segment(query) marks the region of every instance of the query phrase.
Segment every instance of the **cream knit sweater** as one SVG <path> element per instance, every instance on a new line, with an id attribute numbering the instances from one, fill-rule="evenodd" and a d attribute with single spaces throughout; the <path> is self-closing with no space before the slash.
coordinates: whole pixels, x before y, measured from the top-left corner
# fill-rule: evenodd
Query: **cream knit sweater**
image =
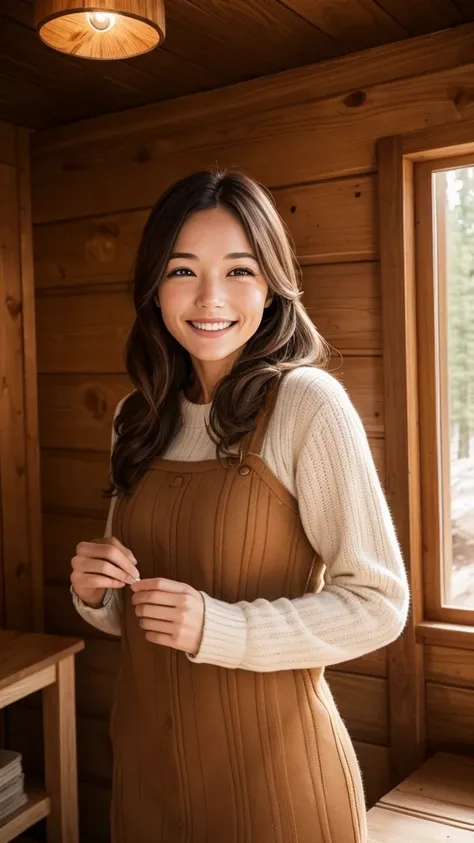
<path id="1" fill-rule="evenodd" d="M 284 598 L 271 602 L 263 599 L 229 604 L 205 595 L 205 623 L 200 651 L 192 661 L 262 672 L 332 665 L 356 658 L 386 645 L 400 635 L 407 617 L 409 601 L 408 585 L 398 542 L 361 420 L 345 390 L 330 373 L 315 368 L 301 367 L 288 374 L 283 381 L 260 455 L 275 475 L 297 500 L 305 534 L 326 565 L 325 585 L 322 591 L 291 600 Z M 215 458 L 215 448 L 204 426 L 211 405 L 194 405 L 182 397 L 183 427 L 163 457 L 175 460 L 205 460 Z M 81 616 L 92 625 L 111 634 L 120 635 L 122 590 L 108 590 L 101 608 L 89 608 L 73 594 L 74 603 Z M 107 523 L 106 535 L 111 535 L 113 499 Z"/>

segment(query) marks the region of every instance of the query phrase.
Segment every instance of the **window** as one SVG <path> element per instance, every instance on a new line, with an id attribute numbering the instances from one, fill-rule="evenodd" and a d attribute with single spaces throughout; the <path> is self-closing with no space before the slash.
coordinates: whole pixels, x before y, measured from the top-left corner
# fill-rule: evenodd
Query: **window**
<path id="1" fill-rule="evenodd" d="M 423 555 L 425 587 L 425 614 L 427 619 L 474 625 L 474 156 L 415 164 L 416 265 L 416 297 L 418 352 Z"/>

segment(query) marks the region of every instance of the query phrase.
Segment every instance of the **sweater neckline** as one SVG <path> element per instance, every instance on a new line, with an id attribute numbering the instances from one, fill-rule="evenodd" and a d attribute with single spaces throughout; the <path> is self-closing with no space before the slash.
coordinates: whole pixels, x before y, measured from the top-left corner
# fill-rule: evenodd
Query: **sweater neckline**
<path id="1" fill-rule="evenodd" d="M 209 417 L 212 402 L 204 404 L 197 404 L 189 401 L 183 393 L 181 393 L 181 404 L 183 424 L 187 428 L 205 428 Z"/>

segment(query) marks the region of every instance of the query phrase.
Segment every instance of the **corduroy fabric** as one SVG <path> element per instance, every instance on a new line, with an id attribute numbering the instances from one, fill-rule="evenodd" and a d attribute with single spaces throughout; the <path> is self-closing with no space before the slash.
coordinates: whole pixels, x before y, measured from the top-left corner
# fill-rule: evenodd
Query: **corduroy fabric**
<path id="1" fill-rule="evenodd" d="M 366 843 L 365 810 L 361 777 L 354 751 L 321 669 L 261 673 L 193 663 L 183 653 L 147 642 L 135 614 L 128 589 L 124 594 L 121 646 L 122 658 L 111 722 L 111 734 L 114 751 L 114 779 L 112 809 L 112 843 Z M 295 499 L 266 466 L 259 452 L 277 393 L 259 415 L 258 425 L 239 466 L 216 460 L 194 462 L 159 459 L 153 463 L 130 496 L 119 499 L 115 512 L 113 534 L 139 558 L 141 579 L 161 576 L 181 581 L 231 604 L 240 600 L 291 598 L 322 588 L 324 567 L 304 533 Z"/>

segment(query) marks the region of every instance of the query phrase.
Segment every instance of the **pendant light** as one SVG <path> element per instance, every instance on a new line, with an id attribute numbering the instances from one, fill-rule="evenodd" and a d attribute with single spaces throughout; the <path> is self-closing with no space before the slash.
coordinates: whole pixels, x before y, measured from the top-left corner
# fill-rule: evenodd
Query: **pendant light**
<path id="1" fill-rule="evenodd" d="M 165 36 L 165 23 L 164 0 L 74 0 L 36 0 L 36 25 L 39 36 L 47 45 L 60 52 L 83 58 L 106 60 L 125 59 L 145 53 L 162 44 Z"/>

